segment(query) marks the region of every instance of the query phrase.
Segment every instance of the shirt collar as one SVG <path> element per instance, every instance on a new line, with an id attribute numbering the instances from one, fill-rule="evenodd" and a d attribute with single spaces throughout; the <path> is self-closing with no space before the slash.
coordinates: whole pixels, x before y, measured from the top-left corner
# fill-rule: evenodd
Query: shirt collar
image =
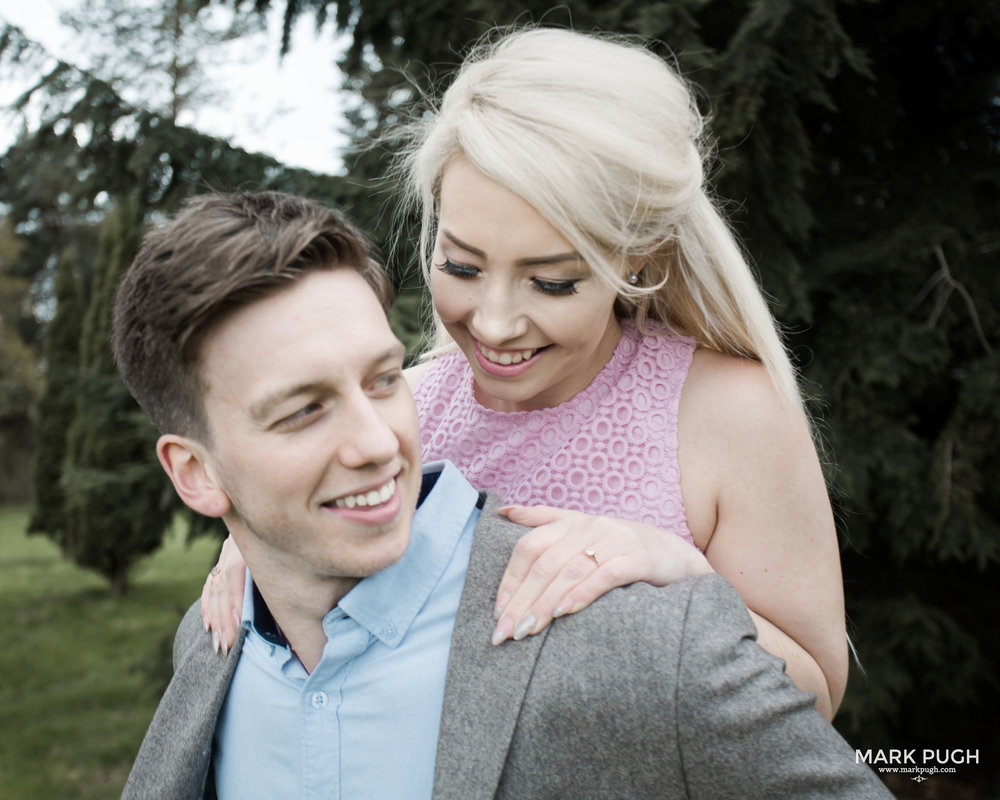
<path id="1" fill-rule="evenodd" d="M 484 496 L 472 487 L 457 468 L 450 461 L 436 461 L 424 466 L 420 495 L 411 528 L 410 542 L 402 558 L 391 566 L 359 582 L 323 620 L 348 615 L 390 648 L 400 643 L 447 566 L 471 515 L 482 509 Z M 248 571 L 243 604 L 243 625 L 254 629 L 271 644 L 287 647 L 286 641 Z"/>
<path id="2" fill-rule="evenodd" d="M 359 582 L 338 604 L 339 608 L 389 647 L 395 647 L 400 643 L 447 566 L 471 515 L 480 507 L 480 495 L 466 480 L 454 465 L 445 460 L 425 465 L 421 500 L 413 519 L 409 545 L 403 557 L 393 565 Z"/>

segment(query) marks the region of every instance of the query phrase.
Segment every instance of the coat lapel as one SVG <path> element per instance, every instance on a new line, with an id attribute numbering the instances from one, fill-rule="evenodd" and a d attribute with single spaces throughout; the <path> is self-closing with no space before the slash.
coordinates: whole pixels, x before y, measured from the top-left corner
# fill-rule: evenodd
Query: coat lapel
<path id="1" fill-rule="evenodd" d="M 489 642 L 494 623 L 492 612 L 499 581 L 516 541 L 527 530 L 511 523 L 496 513 L 501 504 L 495 496 L 489 495 L 475 532 L 469 567 L 452 637 L 437 755 L 433 797 L 437 800 L 469 800 L 493 797 L 500 779 L 523 699 L 538 655 L 548 630 L 518 642 L 508 641 L 496 648 Z"/>
<path id="2" fill-rule="evenodd" d="M 213 652 L 210 638 L 202 629 L 196 603 L 188 612 L 179 628 L 178 641 L 182 642 L 174 675 L 159 705 L 141 746 L 122 796 L 123 800 L 197 800 L 206 789 L 206 777 L 210 769 L 214 729 L 241 651 L 243 630 L 226 658 Z M 214 787 L 207 787 L 206 796 L 214 796 Z"/>

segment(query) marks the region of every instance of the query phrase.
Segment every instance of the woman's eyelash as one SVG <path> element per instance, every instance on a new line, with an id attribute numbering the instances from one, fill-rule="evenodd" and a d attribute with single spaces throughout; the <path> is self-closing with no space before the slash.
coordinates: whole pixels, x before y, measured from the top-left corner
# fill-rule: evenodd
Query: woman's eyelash
<path id="1" fill-rule="evenodd" d="M 571 295 L 577 292 L 577 285 L 581 279 L 576 279 L 561 281 L 552 281 L 539 278 L 531 278 L 532 283 L 538 291 L 548 295 L 561 296 Z M 471 279 L 480 274 L 480 270 L 475 267 L 459 264 L 445 258 L 444 262 L 433 265 L 438 269 L 448 275 L 462 279 Z"/>
<path id="2" fill-rule="evenodd" d="M 577 293 L 577 286 L 579 279 L 563 281 L 550 281 L 534 278 L 532 282 L 538 290 L 544 293 L 552 295 L 571 295 Z"/>
<path id="3" fill-rule="evenodd" d="M 458 264 L 446 258 L 443 262 L 434 266 L 444 273 L 459 278 L 472 278 L 479 274 L 479 270 L 474 267 Z"/>

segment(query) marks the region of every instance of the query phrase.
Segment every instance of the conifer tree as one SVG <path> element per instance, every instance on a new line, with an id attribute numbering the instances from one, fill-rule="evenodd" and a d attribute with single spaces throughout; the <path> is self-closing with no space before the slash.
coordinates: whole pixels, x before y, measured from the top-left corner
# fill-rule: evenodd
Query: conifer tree
<path id="1" fill-rule="evenodd" d="M 141 242 L 143 215 L 131 200 L 121 199 L 102 227 L 91 298 L 83 320 L 75 415 L 67 433 L 67 452 L 63 479 L 66 519 L 66 549 L 77 564 L 95 570 L 108 579 L 115 595 L 125 592 L 129 568 L 141 556 L 157 549 L 174 510 L 171 488 L 157 461 L 149 455 L 155 452 L 156 432 L 119 378 L 110 349 L 109 337 L 114 293 L 122 272 L 128 267 Z"/>
<path id="2" fill-rule="evenodd" d="M 1000 746 L 992 711 L 1000 701 L 996 679 L 1000 645 L 990 613 L 1000 562 L 1000 495 L 992 482 L 1000 467 L 1000 403 L 1000 283 L 997 279 L 997 232 L 1000 228 L 1000 114 L 997 96 L 1000 62 L 1000 9 L 996 4 L 940 0 L 918 4 L 846 4 L 841 17 L 855 44 L 869 59 L 870 80 L 835 72 L 828 85 L 834 106 L 811 119 L 811 136 L 817 155 L 806 197 L 817 220 L 810 239 L 812 298 L 808 332 L 800 337 L 813 354 L 808 373 L 823 396 L 832 451 L 838 462 L 838 508 L 847 540 L 843 555 L 848 610 L 864 669 L 853 674 L 840 721 L 860 747 L 905 740 L 940 746 L 970 745 L 993 753 Z"/>
<path id="3" fill-rule="evenodd" d="M 73 252 L 67 249 L 59 260 L 54 287 L 55 313 L 46 328 L 44 339 L 44 384 L 38 406 L 35 445 L 32 469 L 34 492 L 34 505 L 28 528 L 29 532 L 43 533 L 62 547 L 66 544 L 66 514 L 62 482 L 67 443 L 67 432 L 75 416 L 83 313 L 83 300 Z"/>
<path id="4" fill-rule="evenodd" d="M 30 482 L 27 477 L 32 435 L 30 422 L 32 407 L 37 393 L 36 358 L 31 345 L 32 327 L 23 325 L 22 309 L 30 296 L 30 282 L 18 272 L 17 265 L 25 244 L 8 220 L 0 219 L 0 503 L 9 502 L 24 503 L 30 492 Z"/>
<path id="5" fill-rule="evenodd" d="M 134 100 L 140 97 L 145 108 L 155 111 L 172 124 L 177 124 L 182 113 L 212 102 L 223 102 L 227 99 L 212 87 L 205 68 L 233 57 L 219 46 L 264 29 L 264 21 L 247 8 L 225 8 L 208 0 L 81 0 L 60 13 L 60 21 L 74 30 L 91 62 L 90 72 L 110 83 L 117 93 Z"/>

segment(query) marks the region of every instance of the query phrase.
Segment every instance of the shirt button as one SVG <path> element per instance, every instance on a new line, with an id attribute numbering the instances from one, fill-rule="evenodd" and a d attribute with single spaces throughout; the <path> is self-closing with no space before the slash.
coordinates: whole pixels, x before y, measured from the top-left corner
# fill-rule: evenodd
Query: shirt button
<path id="1" fill-rule="evenodd" d="M 312 706 L 317 709 L 322 709 L 326 707 L 328 703 L 328 696 L 323 691 L 318 691 L 313 694 L 311 700 Z"/>
<path id="2" fill-rule="evenodd" d="M 397 634 L 397 630 L 394 624 L 389 623 L 384 626 L 383 633 L 386 639 L 390 639 L 394 638 Z"/>

